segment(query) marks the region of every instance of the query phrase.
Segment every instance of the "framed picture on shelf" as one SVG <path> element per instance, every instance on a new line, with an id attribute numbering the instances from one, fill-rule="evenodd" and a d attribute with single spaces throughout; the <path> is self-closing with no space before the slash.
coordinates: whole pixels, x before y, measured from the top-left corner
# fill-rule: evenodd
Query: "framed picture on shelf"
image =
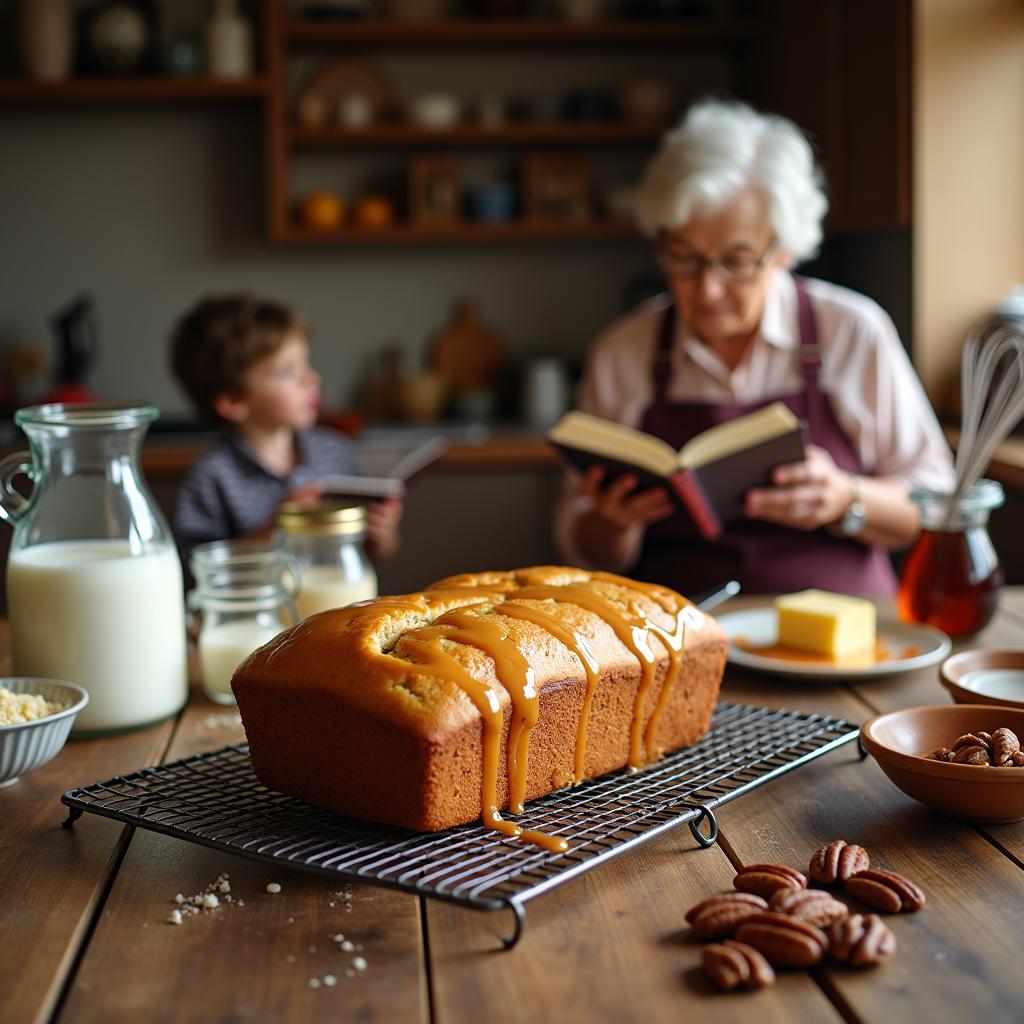
<path id="1" fill-rule="evenodd" d="M 442 157 L 418 157 L 410 160 L 408 167 L 408 207 L 411 224 L 422 226 L 449 226 L 461 221 L 462 191 L 458 164 L 453 160 Z"/>
<path id="2" fill-rule="evenodd" d="M 585 157 L 574 155 L 535 154 L 523 157 L 522 171 L 525 218 L 529 221 L 548 223 L 584 223 L 592 218 L 592 182 L 590 165 Z"/>

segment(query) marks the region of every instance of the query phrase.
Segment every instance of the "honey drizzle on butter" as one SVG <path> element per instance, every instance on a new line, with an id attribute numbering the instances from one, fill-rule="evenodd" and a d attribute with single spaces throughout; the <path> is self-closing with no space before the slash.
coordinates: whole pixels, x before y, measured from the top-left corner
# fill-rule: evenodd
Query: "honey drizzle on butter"
<path id="1" fill-rule="evenodd" d="M 514 593 L 511 600 L 493 608 L 493 613 L 531 622 L 540 627 L 560 641 L 580 659 L 588 680 L 578 727 L 574 756 L 574 783 L 578 784 L 583 778 L 588 727 L 592 700 L 600 675 L 600 665 L 582 634 L 568 627 L 552 616 L 533 607 L 516 603 Z"/>

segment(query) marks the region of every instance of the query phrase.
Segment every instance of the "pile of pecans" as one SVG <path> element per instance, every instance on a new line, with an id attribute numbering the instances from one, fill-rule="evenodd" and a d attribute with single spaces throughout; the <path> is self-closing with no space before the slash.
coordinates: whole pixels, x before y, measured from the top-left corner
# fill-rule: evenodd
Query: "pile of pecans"
<path id="1" fill-rule="evenodd" d="M 710 981 L 725 992 L 737 988 L 758 989 L 774 983 L 774 967 L 810 968 L 827 956 L 854 967 L 876 966 L 896 951 L 896 938 L 877 913 L 851 914 L 848 905 L 822 889 L 809 889 L 807 876 L 783 864 L 756 864 L 745 867 L 734 879 L 735 891 L 714 896 L 691 908 L 685 917 L 697 939 L 713 942 L 702 950 L 702 965 Z M 836 839 L 814 853 L 809 866 L 810 880 L 820 885 L 841 885 L 846 892 L 880 914 L 919 910 L 925 904 L 925 894 L 914 882 L 894 872 L 872 869 L 865 848 Z"/>
<path id="2" fill-rule="evenodd" d="M 1007 767 L 1024 767 L 1024 754 L 1018 737 L 1011 729 L 1004 727 L 994 730 L 991 734 L 985 731 L 978 731 L 960 736 L 951 747 L 939 747 L 927 754 L 928 758 L 950 763 L 984 766 Z"/>

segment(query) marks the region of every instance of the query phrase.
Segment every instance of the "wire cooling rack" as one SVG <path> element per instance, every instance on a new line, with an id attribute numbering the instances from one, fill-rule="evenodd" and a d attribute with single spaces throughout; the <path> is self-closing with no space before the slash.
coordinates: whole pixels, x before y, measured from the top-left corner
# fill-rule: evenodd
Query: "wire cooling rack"
<path id="1" fill-rule="evenodd" d="M 709 732 L 701 741 L 637 773 L 620 771 L 530 802 L 518 820 L 530 828 L 559 835 L 570 843 L 567 853 L 551 853 L 507 838 L 476 823 L 437 833 L 424 833 L 342 817 L 263 787 L 255 777 L 246 745 L 231 746 L 66 792 L 61 800 L 71 808 L 66 827 L 86 811 L 224 851 L 275 864 L 283 863 L 330 876 L 337 881 L 373 883 L 482 910 L 512 909 L 516 918 L 515 933 L 504 944 L 513 946 L 522 933 L 526 901 L 684 822 L 701 846 L 713 846 L 719 832 L 713 809 L 856 738 L 859 729 L 842 719 L 719 702 Z"/>

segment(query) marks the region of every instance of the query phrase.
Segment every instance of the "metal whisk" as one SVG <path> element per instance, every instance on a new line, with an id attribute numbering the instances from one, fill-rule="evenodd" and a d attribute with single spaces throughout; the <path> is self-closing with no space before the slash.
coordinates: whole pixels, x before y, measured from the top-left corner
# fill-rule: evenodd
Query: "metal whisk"
<path id="1" fill-rule="evenodd" d="M 1024 332 L 1016 325 L 1002 325 L 994 329 L 990 327 L 977 329 L 968 336 L 962 352 L 961 371 L 962 426 L 955 462 L 956 482 L 954 497 L 958 499 L 971 491 L 988 466 L 997 448 L 1024 415 Z"/>

